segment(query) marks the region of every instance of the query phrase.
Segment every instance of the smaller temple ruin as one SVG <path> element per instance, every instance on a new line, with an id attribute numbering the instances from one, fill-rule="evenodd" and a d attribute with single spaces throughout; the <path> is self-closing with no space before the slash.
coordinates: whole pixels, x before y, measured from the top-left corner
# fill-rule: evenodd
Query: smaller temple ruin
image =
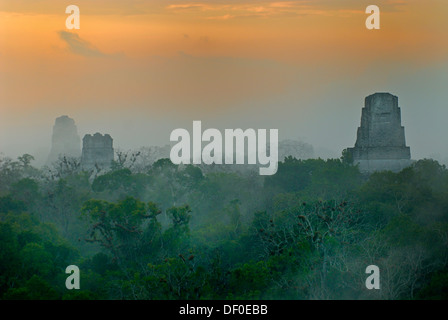
<path id="1" fill-rule="evenodd" d="M 103 135 L 99 133 L 95 133 L 94 135 L 86 134 L 83 139 L 83 144 L 81 161 L 81 165 L 83 169 L 95 168 L 95 167 L 106 168 L 110 168 L 111 164 L 114 159 L 113 140 L 109 134 Z"/>
<path id="2" fill-rule="evenodd" d="M 357 139 L 354 148 L 348 148 L 347 152 L 354 164 L 358 164 L 361 172 L 370 172 L 386 170 L 397 172 L 408 166 L 412 163 L 410 156 L 410 149 L 405 143 L 405 135 L 404 128 L 401 124 L 401 112 L 398 106 L 398 97 L 388 93 L 375 93 L 365 98 L 365 105 L 362 111 L 361 124 L 357 131 Z"/>
<path id="3" fill-rule="evenodd" d="M 58 158 L 63 156 L 79 158 L 81 154 L 80 138 L 77 131 L 77 128 L 73 119 L 65 115 L 56 118 L 53 128 L 52 139 L 52 144 L 50 153 L 47 160 L 47 164 L 50 164 L 58 160 Z"/>

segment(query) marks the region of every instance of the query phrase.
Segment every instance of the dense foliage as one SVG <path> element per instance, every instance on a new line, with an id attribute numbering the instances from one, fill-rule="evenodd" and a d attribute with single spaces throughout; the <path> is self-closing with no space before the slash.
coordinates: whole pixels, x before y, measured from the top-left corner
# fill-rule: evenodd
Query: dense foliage
<path id="1" fill-rule="evenodd" d="M 262 177 L 253 170 L 234 171 L 174 165 L 167 159 L 159 160 L 151 166 L 137 169 L 123 162 L 115 163 L 110 171 L 97 173 L 82 171 L 76 159 L 62 159 L 51 168 L 38 169 L 32 166 L 33 156 L 25 155 L 15 161 L 5 158 L 0 160 L 0 298 L 5 299 L 448 299 L 448 169 L 433 160 L 421 160 L 399 173 L 379 172 L 367 176 L 360 173 L 357 167 L 338 159 L 323 160 L 319 159 L 299 160 L 289 157 L 280 162 L 277 175 Z M 81 290 L 67 290 L 65 286 L 65 267 L 74 263 L 81 271 Z M 381 290 L 366 290 L 366 265 L 378 265 L 381 271 Z"/>

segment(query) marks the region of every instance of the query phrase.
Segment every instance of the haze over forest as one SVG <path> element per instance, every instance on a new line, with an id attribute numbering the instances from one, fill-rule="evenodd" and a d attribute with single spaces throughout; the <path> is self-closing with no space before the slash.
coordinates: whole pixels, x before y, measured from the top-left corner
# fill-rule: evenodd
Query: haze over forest
<path id="1" fill-rule="evenodd" d="M 205 128 L 279 128 L 279 138 L 303 141 L 313 145 L 317 156 L 339 157 L 344 148 L 353 146 L 365 97 L 376 92 L 389 92 L 398 96 L 406 138 L 413 159 L 433 158 L 447 164 L 448 153 L 446 120 L 448 116 L 446 84 L 448 80 L 447 4 L 443 1 L 376 1 L 381 10 L 381 29 L 371 32 L 364 27 L 366 5 L 362 2 L 349 0 L 335 2 L 322 0 L 307 4 L 297 1 L 277 2 L 261 1 L 258 6 L 242 0 L 231 2 L 225 5 L 219 1 L 189 3 L 174 1 L 108 1 L 80 1 L 82 29 L 74 31 L 65 30 L 66 12 L 53 0 L 45 0 L 36 5 L 33 1 L 0 2 L 0 58 L 2 65 L 0 72 L 0 152 L 12 158 L 27 152 L 36 156 L 36 164 L 44 161 L 50 149 L 52 128 L 55 118 L 65 114 L 75 119 L 80 137 L 87 133 L 109 133 L 113 138 L 115 147 L 126 150 L 147 146 L 168 144 L 170 132 L 178 127 L 191 130 L 192 120 L 201 120 Z"/>
<path id="2" fill-rule="evenodd" d="M 79 0 L 81 29 L 66 30 L 65 4 L 55 0 L 0 0 L 0 299 L 198 300 L 343 299 L 387 299 L 391 300 L 448 299 L 448 167 L 448 120 L 448 2 L 444 0 L 375 0 L 381 12 L 381 30 L 367 30 L 365 10 L 371 0 L 304 0 L 290 1 L 208 0 L 191 2 L 183 0 Z M 262 175 L 243 166 L 176 163 L 147 148 L 140 153 L 129 152 L 143 147 L 170 145 L 170 132 L 181 127 L 191 132 L 194 119 L 202 122 L 202 129 L 279 129 L 279 155 L 294 154 L 279 161 L 274 175 Z M 66 266 L 77 266 L 82 273 L 81 288 L 68 291 Z M 373 265 L 381 272 L 381 290 L 370 290 L 365 272 Z M 87 135 L 81 159 L 57 156 L 81 154 L 73 119 L 80 139 Z M 369 95 L 367 107 L 355 145 L 364 99 Z M 52 164 L 44 167 L 53 137 Z M 169 147 L 153 149 L 165 154 Z M 59 125 L 51 136 L 56 117 Z"/>

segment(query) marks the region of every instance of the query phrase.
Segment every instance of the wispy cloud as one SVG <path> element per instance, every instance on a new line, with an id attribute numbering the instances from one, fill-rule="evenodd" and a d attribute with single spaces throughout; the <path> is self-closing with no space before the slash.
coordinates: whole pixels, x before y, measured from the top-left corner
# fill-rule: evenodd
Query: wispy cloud
<path id="1" fill-rule="evenodd" d="M 73 1 L 80 9 L 82 15 L 117 15 L 128 16 L 146 14 L 150 12 L 150 8 L 155 0 L 93 0 L 79 0 Z M 42 14 L 46 15 L 57 14 L 65 14 L 65 8 L 72 2 L 68 2 L 61 5 L 61 0 L 24 0 L 4 1 L 0 0 L 0 12 L 10 12 L 32 14 Z"/>
<path id="2" fill-rule="evenodd" d="M 68 45 L 68 50 L 72 53 L 83 56 L 88 57 L 103 57 L 108 55 L 103 53 L 89 42 L 79 37 L 79 35 L 75 33 L 64 31 L 58 31 L 59 35 L 62 40 Z"/>
<path id="3" fill-rule="evenodd" d="M 277 1 L 261 0 L 257 1 L 249 0 L 193 0 L 189 1 L 181 0 L 172 0 L 167 4 L 167 0 L 77 0 L 75 4 L 80 7 L 83 15 L 116 15 L 123 16 L 146 15 L 160 13 L 166 10 L 174 12 L 191 12 L 224 11 L 213 14 L 216 16 L 228 14 L 245 17 L 249 15 L 263 17 L 281 14 L 299 15 L 308 14 L 318 14 L 322 11 L 355 10 L 361 10 L 372 2 L 368 0 L 281 0 Z M 42 14 L 64 14 L 65 7 L 60 5 L 60 0 L 24 0 L 4 1 L 0 0 L 0 12 L 8 12 Z M 410 2 L 405 0 L 375 0 L 375 4 L 379 6 L 382 12 L 402 10 Z M 302 13 L 307 9 L 309 13 Z"/>
<path id="4" fill-rule="evenodd" d="M 343 0 L 339 1 L 329 0 L 313 0 L 277 1 L 261 1 L 254 3 L 243 0 L 239 1 L 230 1 L 225 4 L 221 1 L 215 1 L 211 0 L 206 2 L 182 3 L 167 5 L 165 9 L 180 12 L 190 10 L 205 12 L 215 12 L 214 16 L 206 17 L 209 20 L 227 20 L 231 18 L 242 17 L 263 17 L 285 15 L 291 16 L 314 15 L 336 15 L 341 13 L 348 14 L 357 14 L 364 13 L 365 8 L 368 4 L 368 1 L 350 0 Z M 403 0 L 376 0 L 383 11 L 398 11 L 400 7 L 406 4 Z"/>
<path id="5" fill-rule="evenodd" d="M 226 14 L 227 15 L 217 16 L 211 16 L 206 18 L 206 19 L 211 20 L 226 20 L 231 19 L 235 17 L 234 15 Z"/>
<path id="6" fill-rule="evenodd" d="M 181 4 L 174 4 L 166 6 L 166 9 L 173 10 L 182 10 L 195 9 L 203 11 L 210 10 L 218 10 L 224 6 L 220 5 L 203 3 L 183 3 Z"/>
<path id="7" fill-rule="evenodd" d="M 321 14 L 323 11 L 312 5 L 310 5 L 308 1 L 288 1 L 278 2 L 262 1 L 255 4 L 244 1 L 235 1 L 225 4 L 211 1 L 206 3 L 193 3 L 173 4 L 166 6 L 166 9 L 180 13 L 192 10 L 202 12 L 209 12 L 214 14 L 204 18 L 208 20 L 227 20 L 235 18 L 260 17 L 266 17 L 278 15 L 298 15 Z"/>

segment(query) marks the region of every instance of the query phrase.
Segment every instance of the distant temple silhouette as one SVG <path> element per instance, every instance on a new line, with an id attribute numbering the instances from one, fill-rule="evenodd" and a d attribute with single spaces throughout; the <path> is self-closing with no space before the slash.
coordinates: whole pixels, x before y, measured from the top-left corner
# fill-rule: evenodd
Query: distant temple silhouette
<path id="1" fill-rule="evenodd" d="M 109 134 L 103 135 L 99 133 L 95 133 L 94 135 L 86 134 L 83 139 L 83 144 L 81 161 L 81 165 L 83 169 L 93 168 L 97 166 L 103 168 L 109 168 L 114 158 L 113 140 Z"/>
<path id="2" fill-rule="evenodd" d="M 357 139 L 354 148 L 347 148 L 347 153 L 353 160 L 353 164 L 358 164 L 361 172 L 370 172 L 386 170 L 397 172 L 408 166 L 412 163 L 410 153 L 410 148 L 406 146 L 404 128 L 401 124 L 401 112 L 398 106 L 398 97 L 388 93 L 375 93 L 365 98 L 365 105 L 362 110 L 361 124 L 357 131 Z"/>
<path id="3" fill-rule="evenodd" d="M 79 158 L 81 155 L 80 138 L 77 132 L 77 128 L 73 119 L 65 115 L 56 118 L 53 128 L 52 139 L 52 144 L 50 153 L 47 160 L 47 164 L 50 164 L 55 161 L 60 157 L 64 156 L 69 157 L 74 157 Z"/>

